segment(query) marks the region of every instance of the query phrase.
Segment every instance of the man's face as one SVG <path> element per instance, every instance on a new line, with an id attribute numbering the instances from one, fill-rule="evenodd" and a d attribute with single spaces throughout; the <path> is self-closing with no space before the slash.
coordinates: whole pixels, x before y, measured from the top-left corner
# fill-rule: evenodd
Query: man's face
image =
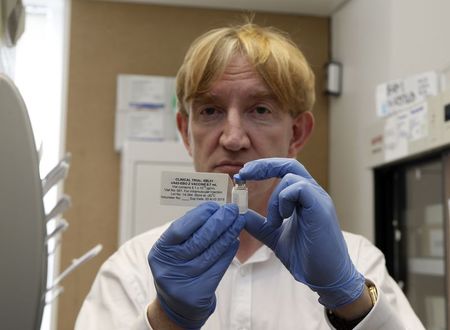
<path id="1" fill-rule="evenodd" d="M 305 124 L 304 114 L 294 118 L 286 111 L 284 111 L 269 88 L 259 75 L 243 56 L 234 56 L 220 78 L 212 84 L 207 94 L 196 97 L 191 104 L 188 117 L 178 114 L 177 120 L 179 129 L 189 153 L 193 157 L 195 169 L 201 172 L 215 172 L 226 173 L 231 176 L 239 171 L 246 162 L 257 159 L 271 157 L 293 157 L 304 143 L 312 128 L 312 116 L 308 112 Z"/>

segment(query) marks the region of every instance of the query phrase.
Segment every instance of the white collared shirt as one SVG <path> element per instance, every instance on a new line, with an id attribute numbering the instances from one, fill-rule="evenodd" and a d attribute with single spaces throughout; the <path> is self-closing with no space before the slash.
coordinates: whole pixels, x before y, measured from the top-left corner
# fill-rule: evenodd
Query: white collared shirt
<path id="1" fill-rule="evenodd" d="M 216 290 L 217 307 L 202 329 L 211 330 L 327 329 L 332 329 L 325 314 L 325 308 L 318 303 L 318 295 L 306 286 L 296 281 L 269 248 L 262 246 L 242 265 L 235 257 Z M 103 264 L 81 309 L 75 326 L 76 330 L 124 329 L 147 330 L 151 328 L 146 317 L 147 306 L 157 297 L 147 259 L 147 253 L 168 225 L 152 230 L 136 237 L 126 243 Z M 376 285 L 379 295 L 377 303 L 371 311 L 355 329 L 383 329 L 390 330 L 397 329 L 420 330 L 424 328 L 411 308 L 403 293 L 392 278 L 387 274 L 382 253 L 367 240 L 360 236 L 343 232 L 350 255 L 357 269 Z"/>

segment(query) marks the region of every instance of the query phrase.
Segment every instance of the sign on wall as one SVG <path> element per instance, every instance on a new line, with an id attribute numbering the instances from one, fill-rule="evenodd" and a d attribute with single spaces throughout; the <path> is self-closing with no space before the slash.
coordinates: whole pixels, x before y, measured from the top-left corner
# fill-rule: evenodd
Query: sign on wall
<path id="1" fill-rule="evenodd" d="M 376 91 L 376 103 L 377 115 L 380 117 L 384 117 L 395 114 L 417 103 L 424 102 L 428 96 L 437 95 L 439 86 L 438 74 L 433 71 L 429 71 L 402 79 L 394 80 L 378 85 Z"/>
<path id="2" fill-rule="evenodd" d="M 171 77 L 120 74 L 117 80 L 116 128 L 115 137 L 115 150 L 120 151 L 125 140 L 158 141 L 173 141 L 177 139 L 175 116 L 176 109 L 175 84 L 175 79 Z"/>

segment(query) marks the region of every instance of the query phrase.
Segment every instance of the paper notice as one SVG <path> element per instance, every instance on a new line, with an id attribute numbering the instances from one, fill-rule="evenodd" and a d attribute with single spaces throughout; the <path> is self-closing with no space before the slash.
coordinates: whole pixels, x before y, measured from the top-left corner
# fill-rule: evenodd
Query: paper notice
<path id="1" fill-rule="evenodd" d="M 388 161 L 403 157 L 408 154 L 409 126 L 409 112 L 404 112 L 398 115 L 390 117 L 386 119 L 384 130 L 384 140 L 385 160 Z"/>
<path id="2" fill-rule="evenodd" d="M 415 141 L 424 138 L 428 135 L 427 109 L 428 109 L 426 101 L 414 107 L 410 110 L 410 141 Z"/>
<path id="3" fill-rule="evenodd" d="M 163 171 L 161 175 L 161 180 L 160 201 L 161 205 L 195 206 L 206 201 L 213 201 L 222 204 L 226 204 L 228 193 L 230 180 L 228 174 L 218 173 L 201 173 L 197 172 L 191 173 L 181 172 Z"/>
<path id="4" fill-rule="evenodd" d="M 437 73 L 433 71 L 429 71 L 416 75 L 408 77 L 404 79 L 394 80 L 378 85 L 376 89 L 376 101 L 377 115 L 380 117 L 384 117 L 395 114 L 419 102 L 424 102 L 428 96 L 435 95 L 438 93 L 439 81 Z"/>

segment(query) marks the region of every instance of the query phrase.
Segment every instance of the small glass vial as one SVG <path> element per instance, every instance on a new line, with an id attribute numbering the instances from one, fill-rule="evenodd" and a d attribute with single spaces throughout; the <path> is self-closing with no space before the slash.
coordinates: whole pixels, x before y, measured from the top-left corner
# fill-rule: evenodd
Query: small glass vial
<path id="1" fill-rule="evenodd" d="M 234 178 L 235 185 L 232 189 L 232 203 L 234 203 L 238 205 L 239 209 L 239 213 L 242 214 L 246 213 L 248 210 L 248 190 L 246 186 L 246 181 L 240 179 Z"/>

